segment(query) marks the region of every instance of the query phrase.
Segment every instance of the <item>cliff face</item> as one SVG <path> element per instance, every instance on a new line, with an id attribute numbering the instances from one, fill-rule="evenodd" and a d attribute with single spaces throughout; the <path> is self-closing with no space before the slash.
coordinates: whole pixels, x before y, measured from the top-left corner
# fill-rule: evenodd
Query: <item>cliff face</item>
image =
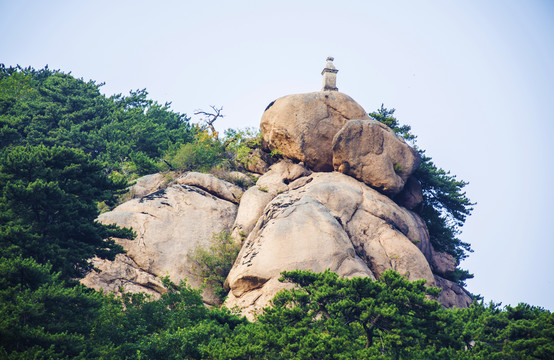
<path id="1" fill-rule="evenodd" d="M 171 185 L 149 193 L 147 183 L 154 190 L 161 186 L 151 178 L 136 185 L 137 197 L 102 215 L 99 221 L 132 227 L 139 234 L 134 241 L 119 240 L 128 253 L 111 262 L 96 262 L 102 272 L 89 274 L 83 281 L 86 285 L 111 291 L 147 291 L 151 293 L 163 291 L 157 276 L 169 274 L 174 282 L 187 277 L 193 286 L 201 286 L 201 279 L 196 279 L 186 255 L 196 246 L 206 244 L 212 234 L 226 230 L 232 232 L 235 241 L 242 243 L 242 248 L 227 279 L 229 295 L 225 305 L 240 307 L 245 315 L 251 316 L 265 306 L 278 291 L 288 286 L 278 281 L 281 271 L 299 269 L 317 271 L 329 269 L 345 277 L 364 276 L 376 278 L 387 269 L 394 269 L 411 280 L 426 279 L 427 284 L 443 288 L 438 300 L 446 306 L 468 306 L 472 300 L 459 286 L 443 278 L 444 274 L 454 270 L 456 263 L 451 256 L 433 251 L 425 224 L 412 210 L 421 200 L 421 187 L 411 175 L 420 163 L 418 154 L 384 125 L 369 119 L 363 109 L 349 97 L 334 91 L 288 96 L 277 100 L 267 109 L 262 118 L 261 127 L 267 149 L 280 151 L 286 159 L 272 165 L 246 193 L 229 183 L 206 174 L 188 173 L 181 176 Z M 206 292 L 204 296 L 207 303 L 217 303 L 213 294 Z"/>
<path id="2" fill-rule="evenodd" d="M 207 245 L 213 233 L 217 233 L 228 229 L 232 226 L 236 216 L 237 204 L 227 199 L 233 192 L 224 190 L 233 189 L 239 199 L 242 191 L 235 186 L 217 179 L 211 175 L 195 173 L 189 173 L 177 178 L 173 184 L 140 197 L 135 198 L 120 205 L 112 211 L 100 215 L 99 221 L 106 224 L 115 223 L 121 226 L 132 227 L 138 236 L 133 240 L 116 240 L 128 253 L 117 256 L 115 262 L 95 259 L 95 266 L 102 272 L 91 272 L 81 281 L 87 286 L 114 292 L 122 290 L 134 292 L 143 291 L 154 295 L 163 290 L 158 276 L 170 275 L 174 283 L 186 278 L 193 287 L 200 287 L 203 281 L 196 276 L 188 259 L 188 254 L 199 245 Z M 219 300 L 208 290 L 204 295 L 205 301 L 215 305 Z"/>

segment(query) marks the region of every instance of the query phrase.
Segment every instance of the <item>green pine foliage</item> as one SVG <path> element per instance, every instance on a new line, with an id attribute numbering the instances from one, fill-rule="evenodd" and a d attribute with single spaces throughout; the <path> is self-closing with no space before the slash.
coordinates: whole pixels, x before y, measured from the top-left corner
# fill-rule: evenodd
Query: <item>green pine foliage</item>
<path id="1" fill-rule="evenodd" d="M 259 156 L 253 155 L 253 150 L 261 147 L 262 139 L 261 131 L 250 128 L 247 128 L 242 130 L 227 129 L 225 132 L 224 144 L 228 153 L 232 154 L 232 160 L 236 167 L 241 168 L 245 168 L 251 163 L 259 160 Z"/>
<path id="2" fill-rule="evenodd" d="M 140 358 L 139 353 L 146 358 L 162 358 L 161 354 L 168 352 L 162 345 L 158 349 L 154 345 L 162 336 L 167 338 L 167 334 L 180 328 L 186 328 L 190 327 L 207 316 L 208 310 L 203 304 L 202 299 L 198 291 L 192 289 L 183 282 L 178 286 L 165 279 L 165 284 L 169 290 L 158 300 L 154 300 L 144 294 L 124 294 L 122 302 L 112 305 L 98 320 L 95 331 L 96 339 L 101 345 L 105 352 L 103 356 L 107 358 L 119 358 L 124 359 Z M 194 346 L 189 347 L 185 345 L 179 350 L 185 350 L 184 353 L 198 353 Z M 164 346 L 168 347 L 171 345 L 169 341 Z"/>
<path id="3" fill-rule="evenodd" d="M 145 90 L 130 91 L 129 96 L 116 95 L 108 98 L 100 93 L 101 84 L 97 84 L 93 81 L 86 82 L 59 71 L 53 71 L 47 68 L 36 70 L 31 68 L 9 67 L 0 64 L 0 148 L 21 145 L 30 145 L 61 146 L 80 149 L 91 157 L 100 161 L 107 172 L 115 171 L 142 175 L 160 170 L 164 166 L 158 162 L 168 150 L 193 141 L 194 131 L 187 116 L 170 111 L 168 103 L 162 105 L 147 98 L 148 94 Z"/>
<path id="4" fill-rule="evenodd" d="M 387 271 L 377 282 L 367 278 L 344 279 L 328 271 L 319 274 L 306 271 L 284 272 L 281 280 L 295 284 L 297 288 L 279 293 L 273 300 L 273 305 L 265 309 L 255 322 L 238 325 L 226 338 L 214 337 L 203 349 L 203 358 L 210 359 L 412 359 L 430 360 L 475 359 L 550 359 L 554 354 L 554 314 L 543 309 L 521 304 L 514 308 L 508 306 L 504 309 L 475 302 L 469 309 L 444 309 L 435 301 L 427 299 L 429 295 L 436 295 L 438 289 L 426 288 L 423 281 L 410 282 L 394 271 Z"/>
<path id="5" fill-rule="evenodd" d="M 423 202 L 415 210 L 426 224 L 429 231 L 430 240 L 435 250 L 451 254 L 459 262 L 468 256 L 468 252 L 472 252 L 470 244 L 462 241 L 458 238 L 461 228 L 472 211 L 475 204 L 470 201 L 463 189 L 468 183 L 458 179 L 453 175 L 435 165 L 430 157 L 426 155 L 424 150 L 417 148 L 415 135 L 411 134 L 411 127 L 407 125 L 401 125 L 394 116 L 395 109 L 387 109 L 382 105 L 380 109 L 369 114 L 374 119 L 388 126 L 397 134 L 413 146 L 420 154 L 422 161 L 414 175 L 420 183 L 423 191 Z M 472 278 L 473 275 L 464 270 L 457 269 L 455 273 L 451 274 L 450 279 L 463 285 L 465 279 Z"/>
<path id="6" fill-rule="evenodd" d="M 217 139 L 212 136 L 204 129 L 199 129 L 193 142 L 183 144 L 173 150 L 167 152 L 165 156 L 167 162 L 173 170 L 188 171 L 194 171 L 207 172 L 211 169 L 223 163 L 227 157 L 224 145 Z"/>
<path id="7" fill-rule="evenodd" d="M 468 183 L 457 179 L 449 173 L 437 167 L 422 151 L 422 163 L 415 173 L 415 177 L 419 180 L 423 190 L 424 200 L 421 206 L 417 211 L 425 222 L 429 230 L 430 238 L 435 250 L 446 252 L 454 256 L 459 261 L 467 257 L 467 253 L 472 251 L 470 245 L 460 240 L 457 236 L 467 217 L 472 212 L 474 204 L 467 197 L 463 189 Z"/>
<path id="8" fill-rule="evenodd" d="M 42 264 L 51 263 L 55 271 L 61 271 L 65 278 L 82 277 L 92 266 L 88 260 L 95 256 L 107 259 L 111 259 L 123 249 L 109 237 L 132 237 L 132 231 L 103 225 L 95 221 L 98 214 L 97 203 L 101 201 L 110 203 L 115 201 L 115 195 L 124 190 L 127 184 L 124 180 L 116 181 L 106 176 L 100 163 L 92 160 L 80 150 L 57 146 L 27 146 L 11 146 L 0 153 L 0 256 L 12 257 L 16 256 L 31 257 Z"/>
<path id="9" fill-rule="evenodd" d="M 377 282 L 367 278 L 339 278 L 337 274 L 328 271 L 318 274 L 307 271 L 283 272 L 282 280 L 296 284 L 300 288 L 278 294 L 273 301 L 273 307 L 266 309 L 264 314 L 257 320 L 264 324 L 269 324 L 282 335 L 278 343 L 281 358 L 333 358 L 335 354 L 343 352 L 354 358 L 388 355 L 394 358 L 402 358 L 414 351 L 431 346 L 449 346 L 448 342 L 441 337 L 441 306 L 435 301 L 426 300 L 426 295 L 438 293 L 438 289 L 425 287 L 425 281 L 410 282 L 400 275 L 392 271 L 385 272 Z M 294 331 L 288 328 L 294 325 Z"/>
<path id="10" fill-rule="evenodd" d="M 306 271 L 284 272 L 282 280 L 295 287 L 279 293 L 253 323 L 223 307 L 205 307 L 199 290 L 192 289 L 185 281 L 177 285 L 164 278 L 165 293 L 156 298 L 141 294 L 124 294 L 118 298 L 85 287 L 74 281 L 91 269 L 91 257 L 111 259 L 122 250 L 109 237 L 133 237 L 131 230 L 97 224 L 99 202 L 113 207 L 130 178 L 162 169 L 207 171 L 214 167 L 239 169 L 255 159 L 253 151 L 259 147 L 260 136 L 253 131 L 228 131 L 222 139 L 205 127 L 190 126 L 188 118 L 150 100 L 144 90 L 107 98 L 98 92 L 101 85 L 76 79 L 59 71 L 0 67 L 0 359 L 415 359 L 554 359 L 554 316 L 550 311 L 525 304 L 503 307 L 475 302 L 469 309 L 445 309 L 430 298 L 439 290 L 425 287 L 424 281 L 411 282 L 391 270 L 375 281 L 368 278 L 343 279 L 328 271 L 319 274 Z M 474 205 L 464 196 L 464 183 L 436 166 L 422 152 L 424 162 L 416 174 L 423 187 L 425 200 L 418 212 L 427 223 L 434 247 L 462 259 L 471 248 L 455 238 Z M 210 247 L 198 255 L 206 280 L 224 296 L 223 283 L 237 251 L 227 234 L 218 235 Z M 371 116 L 385 123 L 409 141 L 416 141 L 408 126 L 400 126 L 390 110 L 382 108 Z M 460 269 L 451 276 L 461 281 L 470 275 Z"/>
<path id="11" fill-rule="evenodd" d="M 524 304 L 502 309 L 493 304 L 474 303 L 469 309 L 445 309 L 427 296 L 437 294 L 437 289 L 425 287 L 424 281 L 410 282 L 398 273 L 387 271 L 377 282 L 367 278 L 344 279 L 328 271 L 319 274 L 306 271 L 285 272 L 281 280 L 295 284 L 297 288 L 281 292 L 253 323 L 224 308 L 206 307 L 199 292 L 183 282 L 179 286 L 164 278 L 167 291 L 158 300 L 143 294 L 125 294 L 119 299 L 62 280 L 59 273 L 52 273 L 51 267 L 37 264 L 34 260 L 18 257 L 13 259 L 1 258 L 0 266 L 0 357 L 8 359 L 63 359 L 355 359 L 551 359 L 554 355 L 554 313 Z"/>
<path id="12" fill-rule="evenodd" d="M 86 353 L 91 351 L 90 335 L 94 324 L 101 314 L 107 300 L 99 293 L 83 286 L 63 281 L 59 273 L 52 273 L 50 265 L 41 265 L 32 259 L 19 257 L 11 258 L 1 257 L 0 262 L 0 359 L 41 359 L 84 358 Z"/>

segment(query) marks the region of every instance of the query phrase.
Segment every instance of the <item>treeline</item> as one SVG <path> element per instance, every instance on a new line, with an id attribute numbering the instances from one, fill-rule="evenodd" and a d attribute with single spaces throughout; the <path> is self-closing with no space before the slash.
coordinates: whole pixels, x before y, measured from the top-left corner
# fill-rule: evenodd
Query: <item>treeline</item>
<path id="1" fill-rule="evenodd" d="M 100 93 L 101 84 L 97 84 L 93 81 L 86 82 L 59 71 L 54 71 L 47 68 L 36 70 L 31 68 L 7 67 L 0 65 L 0 142 L 3 148 L 14 146 L 61 146 L 81 150 L 91 158 L 99 161 L 106 172 L 116 171 L 127 175 L 131 173 L 146 174 L 161 170 L 159 160 L 182 145 L 193 141 L 198 130 L 191 125 L 188 116 L 171 111 L 168 104 L 162 105 L 148 99 L 146 90 L 131 91 L 128 96 L 116 95 L 108 98 Z"/>
<path id="2" fill-rule="evenodd" d="M 299 271 L 285 273 L 282 280 L 297 284 L 297 290 L 281 292 L 253 323 L 227 309 L 204 306 L 200 293 L 184 283 L 176 285 L 165 279 L 167 291 L 159 300 L 152 300 L 142 294 L 125 294 L 121 300 L 63 280 L 47 266 L 40 265 L 31 259 L 2 259 L 0 267 L 0 359 L 307 359 L 514 359 L 552 359 L 554 355 L 554 315 L 546 310 L 524 304 L 502 309 L 497 305 L 476 303 L 467 309 L 444 309 L 435 301 L 427 300 L 426 294 L 436 294 L 438 289 L 426 288 L 423 281 L 410 282 L 397 273 L 388 270 L 377 282 L 366 278 L 342 279 L 330 272 L 318 274 Z"/>
<path id="3" fill-rule="evenodd" d="M 206 126 L 191 124 L 188 117 L 148 99 L 144 90 L 108 97 L 99 93 L 100 84 L 84 81 L 58 71 L 16 68 L 0 65 L 0 358 L 15 359 L 85 358 L 96 359 L 180 359 L 184 358 L 227 359 L 343 359 L 359 358 L 392 359 L 553 359 L 554 318 L 549 311 L 523 304 L 503 309 L 493 304 L 476 303 L 469 309 L 447 311 L 425 297 L 436 290 L 425 288 L 422 282 L 410 283 L 396 273 L 389 272 L 376 282 L 365 279 L 340 279 L 332 273 L 317 274 L 298 272 L 284 274 L 283 280 L 298 284 L 298 290 L 281 293 L 254 323 L 224 308 L 205 308 L 198 291 L 183 284 L 176 285 L 165 279 L 167 291 L 158 301 L 139 294 L 128 294 L 119 299 L 84 287 L 76 281 L 90 271 L 92 257 L 111 259 L 123 251 L 111 237 L 134 237 L 131 230 L 96 223 L 100 205 L 113 207 L 132 179 L 143 174 L 171 169 L 207 171 L 215 167 L 237 168 L 250 158 L 251 149 L 260 145 L 255 132 L 229 131 L 221 138 Z M 425 200 L 419 211 L 430 228 L 433 245 L 461 259 L 469 249 L 454 236 L 471 210 L 471 204 L 462 191 L 464 184 L 426 160 L 418 178 L 422 183 Z M 409 127 L 400 127 L 390 111 L 383 108 L 371 115 L 409 136 Z M 467 274 L 452 274 L 462 281 Z"/>

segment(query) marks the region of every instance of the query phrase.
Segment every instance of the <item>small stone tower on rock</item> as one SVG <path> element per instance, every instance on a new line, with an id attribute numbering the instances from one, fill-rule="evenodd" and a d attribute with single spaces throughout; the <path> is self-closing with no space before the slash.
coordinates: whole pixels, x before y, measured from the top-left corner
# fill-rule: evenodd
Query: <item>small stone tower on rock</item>
<path id="1" fill-rule="evenodd" d="M 327 62 L 325 67 L 322 71 L 323 79 L 323 86 L 322 91 L 338 91 L 338 88 L 336 86 L 336 73 L 339 71 L 335 67 L 333 63 L 334 58 L 330 56 L 326 60 Z"/>

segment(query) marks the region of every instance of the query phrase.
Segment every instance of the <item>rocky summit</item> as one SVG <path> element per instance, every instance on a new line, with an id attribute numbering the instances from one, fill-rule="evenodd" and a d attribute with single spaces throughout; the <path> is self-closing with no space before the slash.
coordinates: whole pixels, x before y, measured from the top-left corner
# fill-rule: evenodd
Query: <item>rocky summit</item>
<path id="1" fill-rule="evenodd" d="M 206 245 L 215 232 L 229 231 L 234 240 L 242 246 L 225 283 L 228 294 L 225 306 L 240 308 L 245 315 L 252 318 L 281 290 L 293 286 L 278 281 L 281 271 L 299 269 L 319 272 L 329 269 L 344 277 L 359 276 L 377 278 L 386 270 L 393 269 L 411 280 L 425 279 L 429 286 L 438 286 L 443 290 L 437 299 L 446 307 L 465 307 L 471 303 L 471 298 L 462 288 L 444 277 L 456 268 L 456 260 L 448 254 L 435 251 L 431 245 L 426 225 L 413 210 L 422 200 L 421 187 L 412 175 L 421 162 L 418 153 L 386 126 L 369 118 L 365 110 L 350 97 L 335 90 L 326 90 L 319 92 L 286 96 L 271 103 L 260 121 L 264 148 L 255 151 L 280 153 L 281 161 L 256 168 L 261 174 L 255 185 L 244 191 L 239 187 L 212 175 L 190 172 L 181 174 L 166 182 L 161 174 L 141 178 L 131 190 L 132 199 L 101 215 L 100 222 L 132 227 L 137 234 L 136 240 L 117 240 L 127 252 L 112 261 L 96 260 L 96 267 L 102 271 L 90 273 L 82 282 L 91 287 L 113 291 L 143 291 L 154 294 L 164 291 L 158 276 L 169 275 L 174 282 L 186 278 L 192 286 L 201 287 L 202 281 L 192 270 L 188 255 L 193 248 Z M 202 293 L 207 304 L 218 304 L 216 296 L 207 289 Z"/>
<path id="2" fill-rule="evenodd" d="M 350 97 L 337 91 L 322 91 L 304 94 L 291 95 L 280 98 L 271 103 L 263 114 L 260 125 L 264 140 L 268 143 L 269 150 L 276 151 L 288 158 L 303 162 L 314 171 L 333 171 L 333 160 L 332 143 L 335 136 L 348 121 L 354 119 L 369 119 L 365 110 Z"/>

